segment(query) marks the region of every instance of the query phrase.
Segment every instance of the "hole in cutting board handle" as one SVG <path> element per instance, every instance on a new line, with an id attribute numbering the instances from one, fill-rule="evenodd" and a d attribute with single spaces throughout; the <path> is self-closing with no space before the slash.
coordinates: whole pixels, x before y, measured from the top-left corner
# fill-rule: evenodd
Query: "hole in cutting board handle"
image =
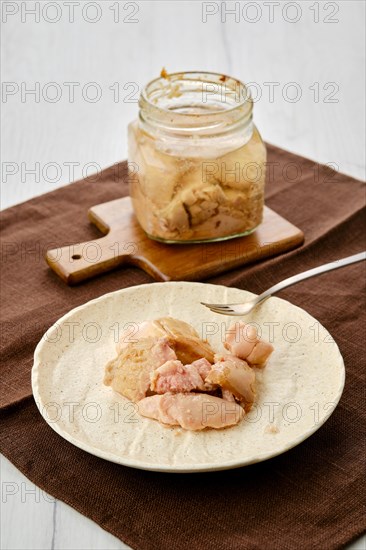
<path id="1" fill-rule="evenodd" d="M 79 254 L 74 254 L 72 257 L 73 260 L 77 260 L 81 259 L 82 256 Z"/>

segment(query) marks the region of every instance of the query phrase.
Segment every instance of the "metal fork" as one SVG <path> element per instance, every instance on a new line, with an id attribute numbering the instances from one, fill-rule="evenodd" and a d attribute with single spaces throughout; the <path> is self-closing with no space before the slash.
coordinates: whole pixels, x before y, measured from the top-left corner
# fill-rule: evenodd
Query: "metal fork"
<path id="1" fill-rule="evenodd" d="M 207 307 L 213 312 L 225 315 L 236 316 L 246 315 L 250 312 L 259 304 L 272 295 L 284 289 L 301 281 L 321 274 L 333 270 L 340 268 L 353 263 L 359 262 L 366 259 L 366 252 L 362 252 L 357 254 L 319 266 L 288 278 L 278 283 L 253 299 L 241 304 L 210 304 L 201 302 L 201 304 Z"/>

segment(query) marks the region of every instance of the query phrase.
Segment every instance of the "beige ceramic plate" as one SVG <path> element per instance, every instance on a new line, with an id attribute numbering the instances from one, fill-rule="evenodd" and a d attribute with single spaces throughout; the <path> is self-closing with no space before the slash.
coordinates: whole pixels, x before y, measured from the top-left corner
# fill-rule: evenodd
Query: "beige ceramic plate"
<path id="1" fill-rule="evenodd" d="M 32 376 L 34 398 L 41 413 L 49 425 L 61 436 L 78 447 L 99 457 L 124 465 L 147 470 L 182 472 L 221 470 L 247 465 L 273 457 L 290 449 L 314 433 L 329 417 L 340 399 L 344 385 L 345 369 L 338 347 L 324 327 L 303 310 L 279 298 L 270 298 L 246 318 L 247 322 L 256 323 L 265 339 L 274 341 L 275 351 L 265 369 L 257 372 L 258 403 L 238 426 L 218 431 L 190 432 L 177 428 L 167 428 L 155 421 L 141 417 L 138 413 L 138 407 L 103 385 L 104 366 L 115 354 L 115 339 L 126 324 L 169 315 L 191 323 L 203 337 L 208 337 L 216 351 L 221 351 L 225 330 L 232 319 L 209 312 L 199 302 L 241 302 L 253 295 L 246 291 L 201 283 L 169 282 L 137 286 L 108 294 L 72 310 L 51 327 L 36 348 Z"/>

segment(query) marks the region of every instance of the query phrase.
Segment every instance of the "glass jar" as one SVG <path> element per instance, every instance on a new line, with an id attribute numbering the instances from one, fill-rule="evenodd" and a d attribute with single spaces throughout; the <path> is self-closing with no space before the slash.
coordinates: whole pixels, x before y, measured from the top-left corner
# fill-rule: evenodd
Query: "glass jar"
<path id="1" fill-rule="evenodd" d="M 150 238 L 169 243 L 217 241 L 250 234 L 261 224 L 263 214 L 266 152 L 265 146 L 252 121 L 253 102 L 245 85 L 239 81 L 221 74 L 192 72 L 166 75 L 164 71 L 161 77 L 150 82 L 143 90 L 139 102 L 139 119 L 129 124 L 128 155 L 130 171 L 130 193 L 135 213 L 141 226 Z"/>

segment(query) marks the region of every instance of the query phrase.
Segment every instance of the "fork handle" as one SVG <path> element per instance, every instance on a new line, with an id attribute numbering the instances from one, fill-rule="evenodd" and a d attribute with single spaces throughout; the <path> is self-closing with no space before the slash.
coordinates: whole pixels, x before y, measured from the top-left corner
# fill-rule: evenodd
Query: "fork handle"
<path id="1" fill-rule="evenodd" d="M 254 301 L 255 305 L 272 295 L 282 290 L 303 280 L 319 275 L 328 271 L 334 270 L 366 259 L 366 252 L 362 252 L 339 260 L 334 261 L 298 274 L 288 278 L 276 284 L 258 296 Z"/>

